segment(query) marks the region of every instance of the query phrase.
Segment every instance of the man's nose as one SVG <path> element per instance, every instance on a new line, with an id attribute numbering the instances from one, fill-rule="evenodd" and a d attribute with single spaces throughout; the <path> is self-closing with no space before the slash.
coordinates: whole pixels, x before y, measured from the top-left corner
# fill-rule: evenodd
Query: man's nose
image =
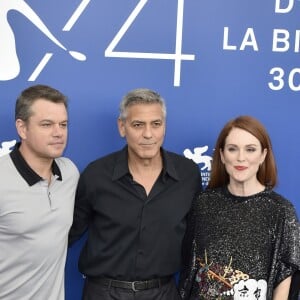
<path id="1" fill-rule="evenodd" d="M 152 136 L 152 130 L 150 125 L 145 125 L 143 132 L 143 137 L 146 138 L 151 138 Z"/>
<path id="2" fill-rule="evenodd" d="M 53 129 L 53 135 L 56 136 L 62 136 L 65 130 L 65 128 L 64 128 L 59 124 L 54 124 Z"/>

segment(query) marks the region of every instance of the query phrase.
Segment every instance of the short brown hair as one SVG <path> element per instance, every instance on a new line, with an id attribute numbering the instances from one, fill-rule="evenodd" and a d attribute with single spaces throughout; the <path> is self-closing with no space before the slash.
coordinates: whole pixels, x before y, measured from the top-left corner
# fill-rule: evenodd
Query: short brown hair
<path id="1" fill-rule="evenodd" d="M 33 104 L 36 100 L 41 99 L 41 98 L 54 103 L 63 103 L 67 110 L 68 105 L 67 101 L 67 97 L 57 90 L 49 86 L 45 85 L 34 85 L 22 91 L 20 95 L 17 99 L 15 109 L 15 120 L 20 119 L 26 123 L 32 114 L 31 108 Z"/>

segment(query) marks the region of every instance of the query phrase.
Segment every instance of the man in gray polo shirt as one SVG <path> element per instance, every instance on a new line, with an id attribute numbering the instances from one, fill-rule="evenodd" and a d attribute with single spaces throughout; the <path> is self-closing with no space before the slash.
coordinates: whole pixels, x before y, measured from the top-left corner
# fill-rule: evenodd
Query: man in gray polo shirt
<path id="1" fill-rule="evenodd" d="M 74 198 L 79 172 L 75 165 L 68 159 L 61 156 L 66 146 L 68 122 L 66 97 L 58 91 L 48 86 L 38 85 L 26 88 L 17 99 L 15 113 L 16 127 L 20 140 L 12 152 L 0 158 L 0 300 L 64 300 L 64 271 L 66 256 L 68 231 L 72 223 Z"/>

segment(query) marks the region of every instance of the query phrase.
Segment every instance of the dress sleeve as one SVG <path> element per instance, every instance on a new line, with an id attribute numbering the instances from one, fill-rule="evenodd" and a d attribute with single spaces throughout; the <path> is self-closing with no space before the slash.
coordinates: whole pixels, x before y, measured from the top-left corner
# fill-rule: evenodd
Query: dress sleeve
<path id="1" fill-rule="evenodd" d="M 187 227 L 182 249 L 182 266 L 179 279 L 179 292 L 182 299 L 186 300 L 190 299 L 191 294 L 194 280 L 196 273 L 196 243 L 195 239 L 196 215 L 196 211 L 195 204 L 199 198 L 195 196 L 192 206 L 191 210 L 188 216 Z"/>
<path id="2" fill-rule="evenodd" d="M 283 211 L 283 220 L 280 240 L 279 251 L 279 258 L 277 268 L 277 274 L 275 282 L 275 286 L 288 277 L 292 275 L 295 271 L 300 270 L 300 225 L 293 205 L 289 203 Z"/>

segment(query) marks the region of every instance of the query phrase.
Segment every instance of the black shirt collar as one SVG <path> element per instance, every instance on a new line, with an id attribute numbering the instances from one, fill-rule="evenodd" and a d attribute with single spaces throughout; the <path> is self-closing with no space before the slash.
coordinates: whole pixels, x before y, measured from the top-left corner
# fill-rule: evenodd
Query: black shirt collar
<path id="1" fill-rule="evenodd" d="M 124 176 L 128 174 L 130 174 L 128 166 L 128 148 L 126 145 L 118 154 L 115 165 L 114 171 L 112 176 L 112 180 L 117 180 Z M 167 151 L 165 151 L 162 147 L 161 150 L 163 161 L 163 165 L 162 176 L 163 180 L 166 180 L 166 177 L 169 176 L 176 180 L 180 180 L 173 162 L 170 157 Z"/>
<path id="2" fill-rule="evenodd" d="M 15 147 L 11 153 L 10 151 L 10 156 L 16 168 L 20 174 L 28 184 L 30 186 L 31 186 L 40 181 L 44 179 L 41 177 L 32 169 L 30 167 L 25 160 L 21 154 L 19 150 L 21 143 L 17 143 Z M 62 176 L 59 168 L 55 161 L 56 160 L 53 160 L 52 167 L 52 171 L 53 175 L 57 175 L 58 176 L 58 180 L 62 181 Z"/>

